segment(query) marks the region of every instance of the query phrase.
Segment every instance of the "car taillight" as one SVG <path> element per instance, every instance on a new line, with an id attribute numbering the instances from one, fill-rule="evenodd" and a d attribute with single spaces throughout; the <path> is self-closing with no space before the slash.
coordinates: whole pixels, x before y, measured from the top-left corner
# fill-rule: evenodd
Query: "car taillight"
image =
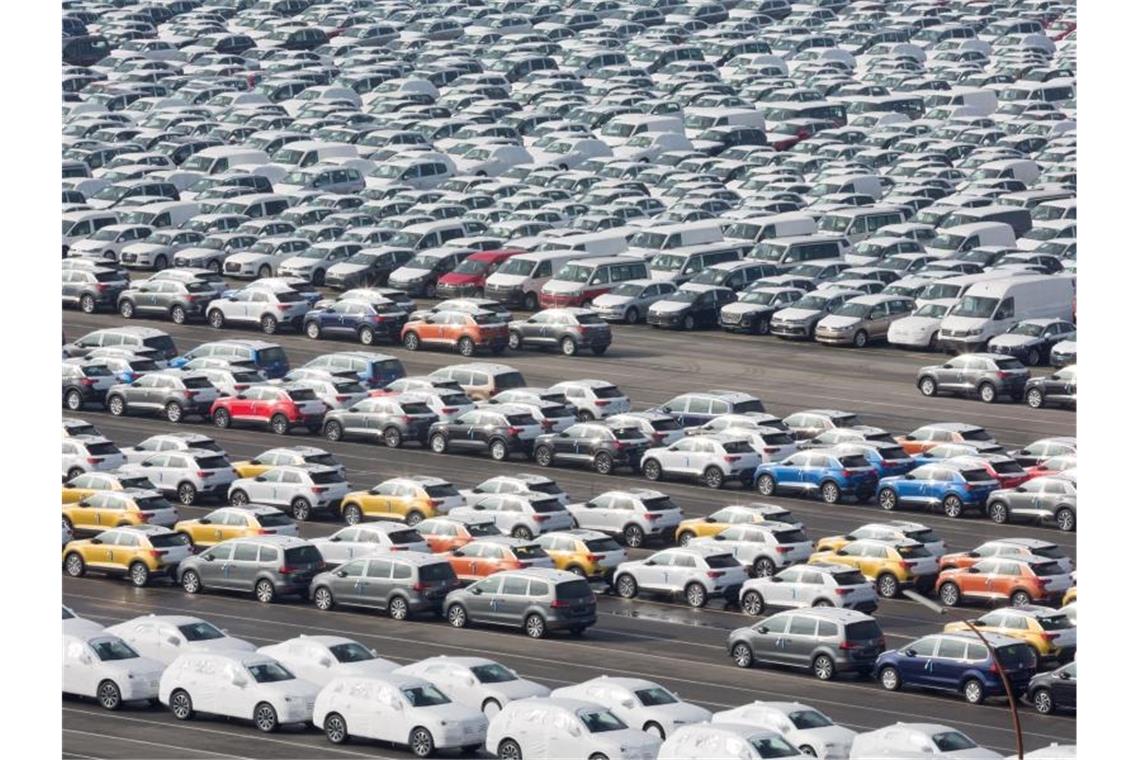
<path id="1" fill-rule="evenodd" d="M 429 503 L 431 507 L 437 507 L 443 504 L 443 499 L 436 499 L 432 498 L 434 499 L 429 499 Z"/>
<path id="2" fill-rule="evenodd" d="M 965 483 L 964 487 L 966 491 L 972 491 L 975 487 L 975 485 L 970 483 Z"/>
<path id="3" fill-rule="evenodd" d="M 909 570 L 916 566 L 917 563 L 913 561 L 905 560 L 900 562 L 900 566 L 905 569 Z"/>
<path id="4" fill-rule="evenodd" d="M 783 554 L 788 553 L 792 551 L 792 547 L 788 546 L 776 546 L 776 553 Z"/>
<path id="5" fill-rule="evenodd" d="M 551 601 L 549 606 L 554 609 L 570 608 L 571 603 L 565 600 L 555 599 Z"/>
<path id="6" fill-rule="evenodd" d="M 285 311 L 290 308 L 290 304 L 286 303 L 278 303 L 275 307 L 282 311 Z"/>
<path id="7" fill-rule="evenodd" d="M 350 397 L 347 395 L 342 394 L 338 394 L 336 397 L 336 401 L 341 402 L 348 400 Z"/>
<path id="8" fill-rule="evenodd" d="M 457 408 L 449 407 L 445 407 L 440 410 L 440 414 L 453 414 L 459 410 Z"/>
<path id="9" fill-rule="evenodd" d="M 655 520 L 659 519 L 664 515 L 657 513 L 648 512 L 643 516 L 648 520 Z"/>
<path id="10" fill-rule="evenodd" d="M 279 567 L 277 571 L 279 574 L 286 575 L 291 574 L 298 571 L 298 568 L 286 565 Z"/>
<path id="11" fill-rule="evenodd" d="M 505 567 L 508 569 L 522 569 L 527 564 L 517 559 L 510 563 Z"/>
<path id="12" fill-rule="evenodd" d="M 101 457 L 87 457 L 86 460 L 88 464 L 97 464 L 101 461 Z"/>
<path id="13" fill-rule="evenodd" d="M 407 550 L 408 547 L 400 545 L 390 545 L 389 550 L 393 552 L 403 551 Z"/>
<path id="14" fill-rule="evenodd" d="M 157 550 L 151 549 L 148 553 L 151 558 L 157 559 L 165 556 L 167 552 L 164 550 Z"/>
<path id="15" fill-rule="evenodd" d="M 553 421 L 548 419 L 544 419 L 540 422 L 543 429 L 548 430 L 552 429 L 554 425 Z"/>
<path id="16" fill-rule="evenodd" d="M 855 642 L 849 641 L 842 641 L 837 647 L 841 650 L 846 650 L 848 651 L 858 649 L 860 648 L 860 645 Z"/>
<path id="17" fill-rule="evenodd" d="M 181 392 L 183 397 L 188 399 L 192 398 L 195 394 L 195 392 L 191 390 L 185 390 Z"/>
<path id="18" fill-rule="evenodd" d="M 845 469 L 840 472 L 842 477 L 850 477 L 855 473 L 851 470 Z"/>
<path id="19" fill-rule="evenodd" d="M 408 415 L 404 415 L 400 418 L 403 423 L 408 424 L 412 422 L 412 417 Z"/>
<path id="20" fill-rule="evenodd" d="M 773 454 L 771 453 L 776 453 L 781 449 L 778 447 L 770 447 L 772 446 L 763 448 L 764 453 Z"/>
<path id="21" fill-rule="evenodd" d="M 513 437 L 519 435 L 522 431 L 520 427 L 511 426 L 506 429 L 506 434 Z"/>
<path id="22" fill-rule="evenodd" d="M 328 490 L 328 487 L 315 486 L 310 489 L 315 494 L 319 494 L 323 493 Z"/>
<path id="23" fill-rule="evenodd" d="M 732 463 L 739 460 L 741 457 L 738 455 L 726 455 L 723 460 L 728 463 Z"/>
<path id="24" fill-rule="evenodd" d="M 586 556 L 587 561 L 592 562 L 596 562 L 602 560 L 604 557 L 604 555 L 591 553 Z"/>
<path id="25" fill-rule="evenodd" d="M 80 380 L 80 384 L 86 387 L 90 387 L 94 386 L 96 381 L 91 378 L 85 377 Z"/>
<path id="26" fill-rule="evenodd" d="M 665 433 L 655 432 L 651 434 L 652 439 L 656 442 L 662 441 L 665 437 Z"/>
<path id="27" fill-rule="evenodd" d="M 550 515 L 541 514 L 537 514 L 533 516 L 536 522 L 543 522 L 549 519 Z"/>
<path id="28" fill-rule="evenodd" d="M 422 582 L 416 582 L 411 585 L 411 590 L 418 592 L 422 592 L 428 589 L 428 585 Z"/>
<path id="29" fill-rule="evenodd" d="M 149 511 L 141 511 L 136 514 L 142 521 L 147 521 L 154 516 L 154 513 Z"/>
<path id="30" fill-rule="evenodd" d="M 845 588 L 836 588 L 835 593 L 840 596 L 844 596 L 848 594 L 852 593 L 853 589 Z"/>
<path id="31" fill-rule="evenodd" d="M 1009 377 L 1011 373 L 1004 371 L 998 371 L 996 374 L 997 379 L 1005 379 Z"/>
<path id="32" fill-rule="evenodd" d="M 725 575 L 724 571 L 715 570 L 711 570 L 706 572 L 707 577 L 714 579 L 719 578 Z"/>
<path id="33" fill-rule="evenodd" d="M 598 399 L 593 402 L 597 406 L 607 406 L 612 402 L 608 400 Z"/>
<path id="34" fill-rule="evenodd" d="M 96 291 L 101 293 L 107 290 L 110 286 L 105 283 L 96 283 L 95 286 Z"/>
<path id="35" fill-rule="evenodd" d="M 255 533 L 255 535 L 271 535 L 273 531 L 263 528 L 259 528 Z"/>
<path id="36" fill-rule="evenodd" d="M 1054 633 L 1043 633 L 1042 636 L 1047 642 L 1051 642 L 1059 638 L 1060 634 Z"/>

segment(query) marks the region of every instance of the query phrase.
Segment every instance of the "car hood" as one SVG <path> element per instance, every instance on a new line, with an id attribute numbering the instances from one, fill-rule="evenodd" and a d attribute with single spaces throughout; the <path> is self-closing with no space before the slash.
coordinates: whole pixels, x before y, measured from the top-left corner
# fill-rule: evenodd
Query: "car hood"
<path id="1" fill-rule="evenodd" d="M 234 637 L 225 637 L 223 638 L 192 642 L 188 642 L 181 648 L 201 652 L 251 652 L 256 651 L 256 647 L 250 642 Z"/>
<path id="2" fill-rule="evenodd" d="M 242 263 L 260 260 L 264 258 L 270 258 L 274 255 L 271 254 L 249 251 L 241 251 L 227 256 L 227 263 Z"/>
<path id="3" fill-rule="evenodd" d="M 807 729 L 798 729 L 788 733 L 793 734 L 798 738 L 793 743 L 799 745 L 804 739 L 825 744 L 841 745 L 849 747 L 857 734 L 852 730 L 841 726 L 834 725 Z"/>
<path id="4" fill-rule="evenodd" d="M 787 308 L 776 313 L 775 317 L 781 320 L 788 321 L 798 321 L 807 320 L 819 315 L 820 311 L 811 309 L 795 308 Z"/>
<path id="5" fill-rule="evenodd" d="M 936 326 L 942 322 L 942 318 L 919 316 L 908 316 L 895 321 L 891 326 L 903 331 L 910 330 L 921 330 L 926 329 L 932 326 Z"/>
<path id="6" fill-rule="evenodd" d="M 819 321 L 819 327 L 838 329 L 853 327 L 859 324 L 863 320 L 858 317 L 853 317 L 832 315 L 828 315 Z"/>
<path id="7" fill-rule="evenodd" d="M 390 277 L 390 281 L 412 281 L 424 278 L 430 275 L 430 270 L 422 269 L 417 269 L 406 267 L 400 267 L 391 273 Z"/>
<path id="8" fill-rule="evenodd" d="M 710 720 L 712 715 L 710 711 L 697 705 L 684 702 L 678 702 L 670 704 L 653 706 L 652 711 L 665 717 L 677 724 L 686 724 L 706 722 Z"/>
<path id="9" fill-rule="evenodd" d="M 664 300 L 653 304 L 649 310 L 651 313 L 662 314 L 677 313 L 688 310 L 691 304 L 682 302 Z"/>
<path id="10" fill-rule="evenodd" d="M 332 668 L 332 674 L 336 677 L 370 677 L 382 675 L 393 671 L 398 665 L 383 659 L 374 659 L 348 663 L 336 663 Z"/>
<path id="11" fill-rule="evenodd" d="M 634 301 L 633 297 L 608 294 L 603 294 L 593 299 L 593 304 L 598 307 L 613 307 L 626 305 Z"/>
<path id="12" fill-rule="evenodd" d="M 533 697 L 548 697 L 551 690 L 543 685 L 523 679 L 487 685 L 487 693 L 499 698 L 504 704 L 509 701 Z"/>
<path id="13" fill-rule="evenodd" d="M 751 313 L 772 312 L 776 309 L 770 305 L 751 303 L 735 302 L 726 305 L 721 309 L 721 313 L 740 314 Z"/>
<path id="14" fill-rule="evenodd" d="M 439 278 L 439 284 L 464 284 L 477 282 L 481 279 L 481 275 L 450 272 L 444 275 Z"/>
<path id="15" fill-rule="evenodd" d="M 345 262 L 338 262 L 328 268 L 328 275 L 342 275 L 340 276 L 351 275 L 368 270 L 368 265 Z"/>
<path id="16" fill-rule="evenodd" d="M 168 246 L 164 244 L 159 244 L 141 242 L 129 244 L 122 249 L 124 253 L 138 253 L 153 252 L 165 250 Z"/>
<path id="17" fill-rule="evenodd" d="M 1016 334 L 1007 334 L 995 336 L 989 343 L 994 346 L 1013 347 L 1023 347 L 1038 342 L 1038 338 L 1032 336 Z"/>

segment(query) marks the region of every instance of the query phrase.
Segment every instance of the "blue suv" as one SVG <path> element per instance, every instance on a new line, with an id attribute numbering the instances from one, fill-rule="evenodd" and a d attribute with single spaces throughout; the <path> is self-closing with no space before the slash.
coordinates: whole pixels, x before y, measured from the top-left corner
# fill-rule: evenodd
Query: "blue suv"
<path id="1" fill-rule="evenodd" d="M 859 501 L 867 501 L 874 495 L 879 474 L 862 453 L 848 453 L 827 449 L 818 449 L 798 452 L 777 463 L 762 464 L 757 468 L 755 477 L 756 487 L 762 495 L 771 496 L 780 491 L 789 491 L 804 494 L 818 494 L 827 504 L 833 504 L 848 496 L 852 496 Z"/>
<path id="2" fill-rule="evenodd" d="M 207 357 L 220 359 L 252 367 L 262 372 L 267 379 L 279 379 L 290 371 L 290 364 L 285 352 L 279 345 L 259 340 L 231 339 L 201 344 L 185 354 L 170 361 L 171 368 L 180 368 L 194 359 Z"/>
<path id="3" fill-rule="evenodd" d="M 1005 692 L 997 666 L 987 648 L 972 634 L 950 633 L 925 636 L 901 648 L 884 652 L 875 660 L 874 675 L 882 687 L 891 691 L 912 687 L 960 693 L 970 704 L 981 704 L 987 697 L 1003 696 Z M 1019 640 L 999 634 L 987 634 L 987 638 L 1008 678 L 1015 698 L 1024 693 L 1036 669 L 1037 661 L 1032 646 Z"/>
<path id="4" fill-rule="evenodd" d="M 884 478 L 879 482 L 877 497 L 880 508 L 890 511 L 905 505 L 914 505 L 928 508 L 939 507 L 948 517 L 957 518 L 967 509 L 985 510 L 987 499 L 990 493 L 999 487 L 999 483 L 984 468 L 975 465 L 957 464 L 942 460 L 920 465 L 905 475 Z"/>
<path id="5" fill-rule="evenodd" d="M 903 475 L 909 472 L 923 462 L 907 454 L 901 446 L 894 442 L 887 443 L 878 441 L 861 441 L 837 444 L 833 449 L 836 454 L 860 454 L 864 456 L 875 470 L 880 478 Z"/>
<path id="6" fill-rule="evenodd" d="M 341 300 L 333 303 L 326 308 L 309 311 L 303 319 L 303 328 L 307 336 L 313 339 L 325 337 L 343 337 L 354 338 L 364 345 L 371 345 L 380 337 L 393 341 L 398 340 L 402 328 L 408 319 L 408 314 L 393 303 L 371 302 L 352 300 Z"/>

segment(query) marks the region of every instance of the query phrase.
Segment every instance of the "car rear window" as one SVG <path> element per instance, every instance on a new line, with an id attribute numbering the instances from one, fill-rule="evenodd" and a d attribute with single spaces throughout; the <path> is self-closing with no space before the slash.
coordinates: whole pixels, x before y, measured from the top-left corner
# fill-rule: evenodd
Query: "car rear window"
<path id="1" fill-rule="evenodd" d="M 1055 562 L 1042 562 L 1029 565 L 1036 576 L 1055 576 L 1065 574 L 1065 572 L 1059 564 Z"/>
<path id="2" fill-rule="evenodd" d="M 366 392 L 364 386 L 358 382 L 354 381 L 342 381 L 334 383 L 334 388 L 338 394 L 354 394 Z"/>
<path id="3" fill-rule="evenodd" d="M 730 554 L 718 554 L 705 557 L 705 561 L 708 567 L 714 569 L 740 567 L 740 563 Z"/>
<path id="4" fill-rule="evenodd" d="M 104 377 L 111 374 L 109 369 L 104 365 L 87 365 L 82 368 L 83 374 L 88 377 Z"/>
<path id="5" fill-rule="evenodd" d="M 809 540 L 803 530 L 798 529 L 773 532 L 773 535 L 778 544 L 783 544 L 807 542 Z"/>
<path id="6" fill-rule="evenodd" d="M 1065 556 L 1061 548 L 1055 545 L 1045 545 L 1043 546 L 1034 546 L 1032 549 L 1032 553 L 1038 556 L 1045 557 L 1051 559 L 1060 559 Z"/>
<path id="7" fill-rule="evenodd" d="M 526 386 L 526 381 L 520 372 L 505 372 L 495 376 L 495 386 L 500 390 L 507 390 Z"/>
<path id="8" fill-rule="evenodd" d="M 597 315 L 592 313 L 588 313 L 586 314 L 581 314 L 577 315 L 577 322 L 581 325 L 604 325 L 608 324 Z"/>
<path id="9" fill-rule="evenodd" d="M 674 419 L 670 417 L 670 418 L 655 420 L 650 423 L 654 431 L 670 431 L 682 429 L 682 425 Z"/>
<path id="10" fill-rule="evenodd" d="M 327 453 L 322 453 L 305 457 L 304 462 L 312 464 L 317 464 L 327 466 L 339 466 L 338 463 L 332 455 Z"/>
<path id="11" fill-rule="evenodd" d="M 679 508 L 668 496 L 654 498 L 642 499 L 642 503 L 645 507 L 646 511 L 655 512 L 665 511 Z"/>
<path id="12" fill-rule="evenodd" d="M 456 496 L 460 495 L 455 486 L 449 483 L 430 485 L 424 487 L 425 493 L 431 498 L 443 498 Z"/>
<path id="13" fill-rule="evenodd" d="M 418 543 L 423 541 L 422 535 L 417 531 L 413 529 L 393 531 L 387 535 L 392 544 L 399 545 Z"/>
<path id="14" fill-rule="evenodd" d="M 745 440 L 740 441 L 729 441 L 722 444 L 724 451 L 728 454 L 737 454 L 754 453 L 754 450 L 749 442 Z"/>
<path id="15" fill-rule="evenodd" d="M 279 303 L 294 303 L 304 301 L 304 296 L 297 292 L 289 290 L 291 291 L 283 291 L 276 293 L 276 298 Z"/>
<path id="16" fill-rule="evenodd" d="M 1003 461 L 991 462 L 991 465 L 998 474 L 1016 474 L 1024 471 L 1022 467 L 1014 460 L 1007 461 Z"/>
<path id="17" fill-rule="evenodd" d="M 152 496 L 139 498 L 135 500 L 135 504 L 139 509 L 144 511 L 149 510 L 160 510 L 170 508 L 170 503 L 164 498 L 160 496 Z"/>
<path id="18" fill-rule="evenodd" d="M 446 406 L 465 406 L 470 404 L 470 399 L 462 394 L 451 394 L 447 395 L 440 395 L 440 401 Z"/>
<path id="19" fill-rule="evenodd" d="M 149 337 L 143 340 L 143 345 L 158 352 L 161 356 L 173 356 L 177 353 L 175 345 L 171 337 L 166 335 Z"/>
<path id="20" fill-rule="evenodd" d="M 620 398 L 623 394 L 615 385 L 594 388 L 594 395 L 598 398 L 605 399 Z"/>
<path id="21" fill-rule="evenodd" d="M 900 556 L 904 558 L 913 558 L 932 557 L 931 553 L 923 546 L 919 545 L 910 545 L 906 546 L 900 546 L 896 548 Z"/>
<path id="22" fill-rule="evenodd" d="M 286 514 L 278 512 L 272 512 L 274 513 L 259 514 L 257 520 L 262 527 L 282 527 L 292 524 L 292 520 Z"/>
<path id="23" fill-rule="evenodd" d="M 529 414 L 523 414 L 515 414 L 507 415 L 506 418 L 507 423 L 512 426 L 531 426 L 535 424 L 534 418 Z"/>
<path id="24" fill-rule="evenodd" d="M 846 468 L 868 467 L 870 465 L 866 457 L 860 454 L 855 455 L 846 455 L 838 458 L 841 465 Z"/>
<path id="25" fill-rule="evenodd" d="M 99 443 L 88 444 L 86 448 L 89 454 L 96 456 L 105 456 L 120 453 L 113 442 L 103 442 Z"/>
<path id="26" fill-rule="evenodd" d="M 983 428 L 976 428 L 959 431 L 960 436 L 963 440 L 970 441 L 987 441 L 991 440 L 990 434 Z"/>
<path id="27" fill-rule="evenodd" d="M 1042 629 L 1046 631 L 1053 631 L 1073 628 L 1074 625 L 1068 616 L 1064 614 L 1058 614 L 1036 618 Z"/>
<path id="28" fill-rule="evenodd" d="M 307 388 L 294 388 L 287 391 L 289 396 L 294 402 L 309 401 L 314 400 L 317 398 L 314 390 Z"/>
<path id="29" fill-rule="evenodd" d="M 467 532 L 473 537 L 480 537 L 496 535 L 502 535 L 495 522 L 484 522 L 482 523 L 476 523 L 466 524 Z"/>
<path id="30" fill-rule="evenodd" d="M 639 429 L 634 427 L 627 427 L 623 428 L 616 428 L 611 431 L 615 439 L 620 441 L 635 440 L 643 438 L 643 436 Z"/>
<path id="31" fill-rule="evenodd" d="M 573 411 L 567 405 L 558 404 L 544 409 L 543 413 L 546 418 L 562 418 L 575 416 Z"/>
<path id="32" fill-rule="evenodd" d="M 543 548 L 537 544 L 524 544 L 519 546 L 513 547 L 513 552 L 516 558 L 522 560 L 533 560 L 545 558 L 548 556 Z"/>
<path id="33" fill-rule="evenodd" d="M 593 598 L 594 594 L 590 586 L 586 580 L 579 579 L 556 584 L 555 589 L 555 598 L 561 600 L 580 600 Z"/>
<path id="34" fill-rule="evenodd" d="M 95 272 L 95 280 L 98 282 L 109 282 L 122 280 L 124 278 L 118 273 L 113 271 Z"/>
<path id="35" fill-rule="evenodd" d="M 454 580 L 457 578 L 453 569 L 449 562 L 444 561 L 442 562 L 434 563 L 423 565 L 419 568 L 419 580 L 422 582 L 436 582 Z"/>
<path id="36" fill-rule="evenodd" d="M 243 384 L 251 384 L 260 382 L 264 379 L 257 372 L 252 370 L 250 371 L 236 371 L 231 374 L 235 383 Z"/>
<path id="37" fill-rule="evenodd" d="M 856 586 L 867 582 L 862 573 L 855 571 L 841 572 L 833 574 L 836 585 L 843 587 Z"/>
<path id="38" fill-rule="evenodd" d="M 749 413 L 754 412 L 759 413 L 763 413 L 765 410 L 761 401 L 757 399 L 753 399 L 735 403 L 733 406 L 734 413 Z"/>
<path id="39" fill-rule="evenodd" d="M 148 488 L 152 486 L 149 479 L 144 476 L 137 477 L 123 477 L 119 478 L 119 483 L 123 489 L 134 488 Z"/>
<path id="40" fill-rule="evenodd" d="M 283 349 L 276 346 L 262 349 L 258 352 L 258 360 L 263 364 L 279 363 L 287 360 L 286 355 Z"/>
<path id="41" fill-rule="evenodd" d="M 846 630 L 846 636 L 848 640 L 871 640 L 883 637 L 883 633 L 877 621 L 873 620 L 866 620 L 849 623 L 845 626 Z"/>
<path id="42" fill-rule="evenodd" d="M 343 483 L 344 479 L 340 472 L 335 470 L 328 470 L 314 472 L 310 475 L 312 482 L 318 484 L 324 484 Z"/>
<path id="43" fill-rule="evenodd" d="M 184 386 L 188 389 L 204 389 L 213 387 L 207 378 L 203 377 L 185 377 L 182 380 Z"/>
<path id="44" fill-rule="evenodd" d="M 1029 645 L 1022 643 L 1014 644 L 995 648 L 998 659 L 1004 667 L 1008 668 L 1012 667 L 1033 668 L 1036 666 L 1036 658 L 1032 650 Z"/>
<path id="45" fill-rule="evenodd" d="M 542 514 L 547 514 L 565 511 L 565 509 L 557 499 L 540 499 L 529 502 L 534 512 Z"/>
<path id="46" fill-rule="evenodd" d="M 899 447 L 891 447 L 887 448 L 882 448 L 879 452 L 881 457 L 886 460 L 899 460 L 908 458 L 908 456 L 903 448 Z"/>
<path id="47" fill-rule="evenodd" d="M 200 469 L 228 469 L 230 465 L 224 457 L 220 456 L 204 456 L 196 459 L 196 463 Z"/>
<path id="48" fill-rule="evenodd" d="M 286 565 L 319 565 L 323 564 L 323 558 L 319 551 L 313 546 L 305 545 L 286 549 L 284 553 L 284 560 Z"/>
<path id="49" fill-rule="evenodd" d="M 978 482 L 987 481 L 992 479 L 988 472 L 983 469 L 977 469 L 975 470 L 963 470 L 961 473 L 966 482 Z"/>
<path id="50" fill-rule="evenodd" d="M 613 538 L 605 537 L 607 538 L 591 539 L 585 542 L 587 549 L 591 552 L 606 552 L 621 551 L 621 546 Z"/>
<path id="51" fill-rule="evenodd" d="M 1004 358 L 995 360 L 998 370 L 1010 370 L 1025 369 L 1019 360 L 1012 358 Z"/>
<path id="52" fill-rule="evenodd" d="M 781 446 L 790 445 L 795 443 L 795 439 L 789 434 L 780 432 L 782 433 L 777 433 L 763 434 L 761 437 L 765 444 L 775 446 Z"/>
<path id="53" fill-rule="evenodd" d="M 471 315 L 472 318 L 477 325 L 485 325 L 502 323 L 503 321 L 502 317 L 496 314 L 489 313 L 485 314 L 475 314 Z"/>
<path id="54" fill-rule="evenodd" d="M 185 534 L 177 533 L 166 533 L 166 534 L 149 535 L 149 541 L 152 546 L 157 549 L 173 548 L 189 544 L 189 539 Z"/>
<path id="55" fill-rule="evenodd" d="M 939 539 L 933 531 L 928 529 L 921 530 L 916 530 L 908 531 L 904 534 L 910 539 L 923 544 L 937 542 Z"/>
<path id="56" fill-rule="evenodd" d="M 188 293 L 196 293 L 209 292 L 214 289 L 210 283 L 198 280 L 187 282 L 184 286 Z"/>
<path id="57" fill-rule="evenodd" d="M 406 402 L 401 404 L 401 409 L 408 415 L 413 415 L 429 414 L 433 413 L 426 403 L 420 402 Z"/>

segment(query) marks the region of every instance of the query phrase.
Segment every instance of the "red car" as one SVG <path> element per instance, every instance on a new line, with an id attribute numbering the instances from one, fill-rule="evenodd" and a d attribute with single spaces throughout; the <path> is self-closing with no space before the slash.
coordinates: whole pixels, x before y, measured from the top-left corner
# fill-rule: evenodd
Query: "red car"
<path id="1" fill-rule="evenodd" d="M 442 298 L 467 297 L 482 297 L 486 280 L 508 259 L 524 252 L 518 249 L 503 249 L 473 253 L 450 272 L 445 274 L 439 278 L 436 291 L 438 296 Z"/>
<path id="2" fill-rule="evenodd" d="M 991 477 L 997 480 L 1003 489 L 1016 487 L 1033 477 L 1017 461 L 1010 457 L 1002 454 L 979 454 L 957 456 L 948 461 L 958 461 L 969 462 L 985 469 Z"/>
<path id="3" fill-rule="evenodd" d="M 1076 455 L 1057 455 L 1049 458 L 1027 469 L 1027 475 L 1032 478 L 1056 475 L 1076 467 L 1077 461 Z"/>
<path id="4" fill-rule="evenodd" d="M 279 385 L 257 384 L 234 396 L 227 396 L 216 400 L 211 406 L 210 414 L 216 426 L 226 428 L 235 422 L 267 426 L 274 432 L 281 435 L 287 434 L 292 428 L 302 426 L 314 433 L 319 430 L 328 407 L 318 399 L 312 389 L 288 384 Z"/>

